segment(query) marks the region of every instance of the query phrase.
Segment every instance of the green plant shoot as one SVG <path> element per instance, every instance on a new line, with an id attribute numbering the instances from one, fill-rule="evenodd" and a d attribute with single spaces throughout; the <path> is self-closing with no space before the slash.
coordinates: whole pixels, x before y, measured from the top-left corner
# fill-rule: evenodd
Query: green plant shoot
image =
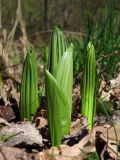
<path id="1" fill-rule="evenodd" d="M 37 84 L 38 86 L 37 64 L 35 54 L 32 49 L 30 49 L 27 54 L 24 64 L 22 76 L 21 86 L 20 99 L 20 114 L 22 119 L 27 118 L 25 119 L 32 120 L 32 116 L 36 113 L 38 105 L 38 88 Z"/>
<path id="2" fill-rule="evenodd" d="M 61 29 L 59 28 L 55 28 L 52 35 L 51 47 L 50 58 L 50 67 L 48 71 L 46 68 L 45 72 L 46 90 L 48 105 L 48 119 L 50 131 L 51 139 L 52 146 L 59 146 L 61 143 L 62 136 L 69 133 L 70 127 L 71 118 L 72 100 L 72 94 L 73 74 L 73 47 L 72 43 L 67 49 L 65 53 L 64 51 L 65 51 L 64 37 Z"/>
<path id="3" fill-rule="evenodd" d="M 69 133 L 71 118 L 72 99 L 72 92 L 73 74 L 73 46 L 71 45 L 64 54 L 57 65 L 53 75 L 52 75 L 47 69 L 45 73 L 46 77 L 46 86 L 48 105 L 48 118 L 50 131 L 51 137 L 51 142 L 53 146 L 59 146 L 61 143 L 62 136 Z"/>
<path id="4" fill-rule="evenodd" d="M 91 129 L 93 127 L 94 117 L 96 106 L 95 108 L 96 99 L 95 95 L 96 85 L 96 66 L 95 55 L 95 51 L 94 46 L 90 43 L 92 42 L 89 42 L 87 48 L 87 57 L 84 71 L 82 87 L 82 100 L 81 113 L 88 118 L 89 128 Z"/>
<path id="5" fill-rule="evenodd" d="M 52 33 L 51 38 L 51 45 L 50 52 L 49 61 L 49 65 L 48 63 L 50 73 L 53 74 L 57 64 L 60 59 L 64 53 L 66 49 L 66 45 L 65 41 L 64 34 L 61 29 L 60 26 L 56 26 L 58 27 L 55 27 Z"/>

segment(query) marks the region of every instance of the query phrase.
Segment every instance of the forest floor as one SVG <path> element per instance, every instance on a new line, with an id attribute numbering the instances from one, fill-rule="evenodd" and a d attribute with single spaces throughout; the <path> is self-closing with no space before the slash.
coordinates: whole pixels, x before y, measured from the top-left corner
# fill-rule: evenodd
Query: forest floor
<path id="1" fill-rule="evenodd" d="M 46 97 L 41 95 L 40 99 L 41 103 L 39 111 L 35 117 L 33 122 L 26 121 L 20 121 L 19 110 L 19 99 L 20 95 L 18 85 L 20 82 L 22 71 L 22 64 L 8 67 L 4 70 L 3 78 L 0 85 L 0 160 L 53 160 L 84 160 L 86 159 L 90 160 L 97 159 L 105 160 L 110 159 L 108 160 L 120 159 L 120 95 L 120 74 L 118 74 L 116 78 L 109 81 L 101 80 L 100 84 L 99 93 L 100 97 L 104 99 L 104 101 L 97 103 L 97 110 L 94 121 L 94 128 L 89 132 L 88 127 L 87 119 L 80 114 L 81 98 L 79 80 L 80 82 L 80 75 L 76 76 L 73 87 L 73 105 L 71 119 L 71 125 L 70 134 L 63 137 L 62 142 L 59 148 L 55 147 L 51 147 L 49 131 L 47 119 L 47 112 Z M 43 75 L 44 69 L 44 65 L 39 65 L 39 69 L 42 71 L 38 74 L 44 79 Z M 112 105 L 114 102 L 114 108 Z M 103 106 L 103 109 L 100 107 Z"/>

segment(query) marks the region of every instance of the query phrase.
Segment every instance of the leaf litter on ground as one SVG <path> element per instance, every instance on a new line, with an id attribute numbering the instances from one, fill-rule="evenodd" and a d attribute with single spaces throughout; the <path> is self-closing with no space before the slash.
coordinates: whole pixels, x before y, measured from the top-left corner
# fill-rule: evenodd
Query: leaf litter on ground
<path id="1" fill-rule="evenodd" d="M 1 138 L 0 146 L 18 146 L 23 143 L 27 144 L 25 145 L 30 145 L 37 144 L 39 146 L 43 146 L 42 140 L 42 136 L 40 135 L 39 130 L 34 126 L 36 125 L 29 123 L 31 122 L 25 121 L 24 122 L 18 123 L 14 124 L 16 123 L 9 123 L 9 125 L 5 126 L 0 129 L 0 137 L 3 137 L 3 141 Z"/>
<path id="2" fill-rule="evenodd" d="M 88 156 L 92 154 L 90 153 L 95 153 L 97 150 L 96 141 L 101 141 L 100 140 L 104 141 L 104 145 L 101 150 L 102 150 L 99 155 L 99 157 L 104 158 L 105 154 L 108 153 L 109 157 L 112 159 L 119 157 L 120 157 L 119 153 L 117 150 L 117 144 L 119 149 L 119 147 L 120 137 L 119 132 L 120 134 L 119 123 L 115 123 L 115 127 L 107 121 L 106 123 L 106 117 L 102 123 L 103 116 L 100 116 L 100 122 L 99 126 L 94 127 L 92 131 L 88 133 L 84 134 L 84 135 L 81 139 L 80 136 L 83 132 L 82 129 L 86 129 L 87 123 L 84 125 L 82 125 L 83 121 L 80 120 L 82 119 L 77 119 L 77 115 L 76 117 L 76 121 L 72 122 L 70 135 L 63 137 L 68 140 L 66 144 L 64 140 L 63 143 L 60 147 L 61 148 L 57 148 L 55 152 L 57 152 L 55 156 L 56 160 L 61 160 L 66 159 L 64 160 L 71 159 L 69 160 L 78 159 L 84 159 L 84 157 L 90 157 Z M 19 128 L 17 131 L 19 132 L 14 132 L 13 136 L 11 136 L 10 132 L 6 133 L 7 134 L 2 135 L 2 133 L 5 133 L 0 131 L 1 140 L 3 137 L 4 143 L 2 140 L 1 145 L 2 147 L 13 146 L 20 146 L 17 144 L 24 142 L 27 144 L 31 145 L 36 142 L 38 143 L 36 144 L 42 145 L 42 136 L 39 140 L 40 134 L 38 130 L 37 129 L 37 133 L 35 130 L 35 137 L 31 137 L 30 134 L 34 134 L 33 132 L 29 133 L 30 130 L 31 132 L 31 128 L 27 129 L 28 133 L 26 133 L 27 138 L 26 140 L 25 135 L 23 136 L 22 132 L 19 131 L 24 131 L 24 129 L 20 129 L 19 125 L 20 124 L 15 124 L 9 123 L 4 120 L 4 122 L 1 118 L 0 123 L 0 129 L 5 131 L 9 130 L 11 126 L 12 127 L 14 128 L 13 131 L 16 131 L 16 128 Z M 117 97 L 117 103 L 119 108 L 119 103 L 120 91 L 119 93 L 120 85 L 120 76 L 118 75 L 117 79 L 110 80 L 110 87 L 112 91 L 106 93 L 110 95 L 111 97 L 111 93 Z M 42 154 L 42 159 L 45 156 L 46 159 L 50 160 L 53 155 L 51 153 L 52 148 L 46 147 L 46 150 L 38 153 L 33 157 L 39 157 L 40 160 Z M 40 117 L 37 118 L 40 119 L 40 124 L 39 122 L 38 129 L 40 130 L 47 126 L 47 123 L 46 118 Z M 78 86 L 77 88 L 77 94 L 75 89 L 75 92 L 77 96 L 75 100 L 76 106 L 78 106 L 80 102 L 76 101 L 79 97 L 80 88 Z M 22 140 L 18 138 L 19 140 L 15 138 L 21 135 L 24 137 Z M 72 140 L 76 140 L 70 147 L 69 143 Z M 7 90 L 9 92 L 10 85 L 8 85 Z M 23 126 L 24 124 L 26 127 L 25 123 L 30 123 L 28 122 L 23 122 Z M 112 121 L 116 122 L 116 120 L 115 119 Z M 31 140 L 29 142 L 29 139 L 33 139 Z M 67 153 L 69 153 L 70 151 L 71 155 Z M 110 101 L 110 98 L 107 99 Z M 106 87 L 105 85 L 103 88 Z M 115 115 L 113 115 L 114 117 L 115 118 Z M 35 126 L 34 129 L 36 130 Z M 119 116 L 118 119 L 120 119 Z M 99 144 L 101 146 L 100 142 Z"/>

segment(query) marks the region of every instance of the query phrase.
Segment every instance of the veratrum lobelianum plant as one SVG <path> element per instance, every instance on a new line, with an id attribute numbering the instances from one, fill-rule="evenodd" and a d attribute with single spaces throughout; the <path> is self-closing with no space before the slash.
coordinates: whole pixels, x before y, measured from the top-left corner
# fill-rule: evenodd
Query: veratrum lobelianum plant
<path id="1" fill-rule="evenodd" d="M 73 47 L 72 43 L 65 52 L 65 42 L 63 33 L 61 29 L 57 27 L 53 30 L 51 44 L 50 63 L 50 67 L 48 71 L 46 68 L 45 72 L 46 90 L 48 105 L 48 119 L 52 146 L 59 146 L 61 143 L 62 136 L 69 133 L 71 120 L 72 99 L 72 93 L 73 73 Z"/>
<path id="2" fill-rule="evenodd" d="M 31 49 L 30 49 L 27 54 L 26 58 L 24 62 L 22 77 L 21 85 L 20 100 L 20 111 L 21 119 L 23 119 L 25 118 L 29 120 L 32 120 L 32 116 L 36 113 L 38 105 L 38 83 L 37 66 L 36 57 L 34 51 Z"/>
<path id="3" fill-rule="evenodd" d="M 90 130 L 93 127 L 94 117 L 96 106 L 95 108 L 96 100 L 95 94 L 96 86 L 96 66 L 95 55 L 95 51 L 94 46 L 90 43 L 92 42 L 89 42 L 87 48 L 87 55 L 85 67 L 84 71 L 82 87 L 82 100 L 81 113 L 88 118 L 89 128 Z"/>
<path id="4" fill-rule="evenodd" d="M 53 74 L 57 64 L 58 64 L 58 62 L 64 53 L 66 49 L 66 44 L 64 34 L 62 31 L 61 27 L 59 26 L 57 27 L 55 27 L 52 33 L 51 38 L 51 45 L 50 52 L 49 61 L 49 65 L 48 63 L 50 73 Z"/>

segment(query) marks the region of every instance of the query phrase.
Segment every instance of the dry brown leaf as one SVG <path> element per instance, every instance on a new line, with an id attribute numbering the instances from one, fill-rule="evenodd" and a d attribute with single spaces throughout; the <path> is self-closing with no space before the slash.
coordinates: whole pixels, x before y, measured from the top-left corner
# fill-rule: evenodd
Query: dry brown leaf
<path id="1" fill-rule="evenodd" d="M 112 94 L 116 96 L 118 100 L 117 103 L 120 108 L 120 73 L 117 77 L 117 78 L 110 80 L 110 84 L 112 89 Z"/>
<path id="2" fill-rule="evenodd" d="M 48 125 L 47 119 L 46 119 L 42 117 L 37 117 L 35 121 L 39 122 L 37 124 L 37 126 L 39 129 L 46 126 L 47 125 Z"/>
<path id="3" fill-rule="evenodd" d="M 52 156 L 54 155 L 54 160 L 83 160 L 84 157 L 85 159 L 86 154 L 88 154 L 92 153 L 96 151 L 95 144 L 96 139 L 96 135 L 99 131 L 100 135 L 100 139 L 101 137 L 106 143 L 105 148 L 103 145 L 103 152 L 102 150 L 101 155 L 102 157 L 106 149 L 112 158 L 117 158 L 117 154 L 116 135 L 117 132 L 117 141 L 120 141 L 120 130 L 119 126 L 115 126 L 116 131 L 115 133 L 114 127 L 108 124 L 106 124 L 99 126 L 95 126 L 91 131 L 76 144 L 72 146 L 65 145 L 61 145 L 59 150 L 56 147 L 53 153 L 53 148 L 50 149 L 46 151 L 42 152 L 38 154 L 39 159 L 35 159 L 38 160 L 51 160 Z M 75 126 L 79 126 L 80 121 L 77 120 L 75 123 Z M 118 156 L 120 156 L 119 153 Z M 82 153 L 84 152 L 85 154 Z"/>
<path id="4" fill-rule="evenodd" d="M 27 160 L 27 154 L 22 150 L 14 147 L 10 147 L 4 146 L 5 147 L 1 147 L 0 150 L 0 160 Z"/>
<path id="5" fill-rule="evenodd" d="M 6 142 L 1 141 L 0 144 L 1 145 L 13 146 L 18 145 L 24 142 L 25 144 L 30 145 L 36 144 L 40 146 L 44 145 L 42 143 L 42 137 L 37 129 L 34 125 L 29 122 L 25 121 L 27 122 L 23 122 L 19 124 L 10 124 L 10 126 L 6 126 L 2 128 L 0 132 L 0 136 L 7 137 L 8 137 Z"/>
<path id="6" fill-rule="evenodd" d="M 120 140 L 120 130 L 119 126 L 115 126 L 115 128 L 113 127 L 107 126 L 103 126 L 103 128 L 101 128 L 102 132 L 103 133 L 99 136 L 107 143 L 107 150 L 109 153 L 111 157 L 116 158 L 117 158 L 117 142 L 119 142 Z M 119 159 L 120 157 L 120 153 L 118 153 Z"/>
<path id="7" fill-rule="evenodd" d="M 114 79 L 110 80 L 110 86 L 108 87 L 110 87 L 109 91 L 104 91 L 105 87 L 106 89 L 106 85 L 107 83 L 103 80 L 102 79 L 101 83 L 100 87 L 99 92 L 101 92 L 101 96 L 105 101 L 109 101 L 111 96 L 111 94 L 117 97 L 118 100 L 117 103 L 120 108 L 120 74 L 118 74 L 118 76 Z"/>
<path id="8" fill-rule="evenodd" d="M 80 131 L 84 128 L 85 129 L 88 125 L 87 118 L 81 116 L 81 118 L 76 120 L 77 121 L 72 122 L 70 130 L 70 135 L 77 134 L 75 133 L 80 133 Z"/>
<path id="9" fill-rule="evenodd" d="M 13 99 L 14 98 L 16 100 L 17 104 L 19 104 L 20 94 L 21 93 L 18 93 L 16 89 L 13 87 L 12 88 L 12 89 L 10 93 Z"/>
<path id="10" fill-rule="evenodd" d="M 114 127 L 112 127 L 108 124 L 105 124 L 101 126 L 97 126 L 93 128 L 91 132 L 87 135 L 77 144 L 75 145 L 80 148 L 84 151 L 86 152 L 85 144 L 90 141 L 92 145 L 93 143 L 94 145 L 95 137 L 95 136 L 97 132 L 101 133 L 100 136 L 106 143 L 107 145 L 107 150 L 111 157 L 116 158 L 117 158 L 117 150 L 116 139 L 116 135 L 117 133 L 117 141 L 120 141 L 120 130 L 119 126 L 115 126 L 115 130 L 114 131 Z M 95 151 L 94 148 L 93 149 L 91 145 L 92 152 Z M 120 158 L 120 153 L 118 155 Z M 116 132 L 115 131 L 116 129 Z M 90 150 L 89 151 L 90 153 Z"/>
<path id="11" fill-rule="evenodd" d="M 5 160 L 1 152 L 0 155 L 0 160 Z"/>
<path id="12" fill-rule="evenodd" d="M 35 160 L 52 160 L 52 158 L 45 152 L 39 152 L 39 154 L 37 154 L 37 157 L 36 155 Z"/>
<path id="13" fill-rule="evenodd" d="M 95 135 L 93 131 L 90 132 L 90 133 L 83 138 L 81 139 L 83 140 L 79 141 L 79 143 L 75 145 L 77 148 L 84 150 L 84 146 L 90 141 L 92 145 L 93 144 L 95 143 Z"/>
<path id="14" fill-rule="evenodd" d="M 101 98 L 105 101 L 109 101 L 110 99 L 110 95 L 111 97 L 112 90 L 108 91 L 110 92 L 102 91 Z"/>
<path id="15" fill-rule="evenodd" d="M 99 93 L 100 92 L 102 92 L 106 85 L 106 81 L 104 80 L 103 79 L 100 83 Z"/>
<path id="16" fill-rule="evenodd" d="M 60 152 L 62 156 L 73 157 L 75 157 L 81 154 L 79 153 L 81 152 L 79 148 L 75 146 L 69 147 L 71 146 L 65 145 L 61 145 L 60 148 Z"/>
<path id="17" fill-rule="evenodd" d="M 82 124 L 81 119 L 77 119 L 76 121 L 71 124 L 70 133 L 70 135 L 74 134 L 79 132 L 81 128 L 80 127 Z"/>
<path id="18" fill-rule="evenodd" d="M 0 100 L 2 97 L 3 101 L 4 99 L 5 105 L 9 104 L 9 101 L 7 99 L 7 94 L 5 86 L 2 84 L 0 87 Z"/>
<path id="19" fill-rule="evenodd" d="M 12 98 L 14 98 L 17 102 L 18 105 L 19 103 L 19 99 L 20 95 L 14 87 L 13 82 L 11 79 L 7 79 L 4 84 L 3 83 L 0 87 L 0 98 L 2 98 L 4 100 L 5 104 L 5 106 L 10 105 L 10 101 L 9 103 L 8 98 L 10 96 L 12 96 Z"/>
<path id="20" fill-rule="evenodd" d="M 8 122 L 16 118 L 16 116 L 14 111 L 12 107 L 12 105 L 2 106 L 0 104 L 0 117 L 8 121 Z"/>
<path id="21" fill-rule="evenodd" d="M 4 127 L 5 126 L 10 126 L 10 125 L 5 119 L 1 118 L 0 119 L 0 128 Z"/>
<path id="22" fill-rule="evenodd" d="M 19 64 L 21 65 L 17 65 L 11 66 L 6 68 L 5 73 L 7 75 L 15 80 L 19 83 L 21 83 L 21 78 L 23 65 Z"/>
<path id="23" fill-rule="evenodd" d="M 97 126 L 92 129 L 90 133 L 83 138 L 82 139 L 78 144 L 77 144 L 73 146 L 83 150 L 86 153 L 95 152 L 95 145 L 94 147 L 95 141 L 95 136 L 97 132 L 100 132 L 101 133 L 100 136 L 106 143 L 107 145 L 107 150 L 111 157 L 116 158 L 117 158 L 117 145 L 116 138 L 117 138 L 117 141 L 120 141 L 120 130 L 119 126 L 115 126 L 115 128 L 110 126 L 109 124 L 105 124 L 102 126 Z M 85 145 L 89 142 L 91 142 L 91 145 L 90 146 L 86 145 L 88 146 Z M 120 156 L 120 152 L 118 155 L 119 156 Z M 117 137 L 116 136 L 117 133 Z"/>
<path id="24" fill-rule="evenodd" d="M 91 140 L 91 143 L 92 143 L 95 141 L 93 140 L 92 139 L 94 139 L 93 132 L 92 132 L 86 136 L 77 144 L 70 147 L 71 146 L 66 145 L 62 145 L 61 144 L 60 149 L 56 149 L 56 147 L 54 151 L 53 152 L 53 148 L 43 152 L 39 153 L 39 160 L 45 160 L 46 157 L 47 160 L 51 160 L 52 156 L 53 154 L 54 156 L 54 160 L 83 160 L 86 155 L 87 154 L 83 154 L 83 152 L 88 153 L 96 152 L 95 151 L 95 146 L 93 145 L 87 145 L 87 143 Z"/>
<path id="25" fill-rule="evenodd" d="M 80 156 L 80 150 L 76 152 L 75 153 L 75 148 L 73 148 L 65 145 L 63 146 L 62 144 L 60 147 L 60 151 L 59 149 L 55 147 L 43 152 L 41 152 L 36 156 L 35 160 L 54 160 L 52 159 L 57 160 L 83 160 L 82 156 Z M 71 148 L 72 148 L 72 154 L 71 152 Z M 73 152 L 74 155 L 72 155 Z M 75 156 L 76 155 L 78 156 Z"/>
<path id="26" fill-rule="evenodd" d="M 77 103 L 75 102 L 79 100 L 80 100 L 80 85 L 75 84 L 77 85 L 74 86 L 72 100 L 73 98 L 73 104 Z"/>
<path id="27" fill-rule="evenodd" d="M 59 155 L 59 151 L 58 148 L 54 147 L 51 148 L 51 149 L 43 151 L 44 152 L 39 152 L 36 157 L 35 160 L 53 160 L 53 154 L 54 156 L 54 160 L 56 160 L 56 158 L 55 157 Z"/>

